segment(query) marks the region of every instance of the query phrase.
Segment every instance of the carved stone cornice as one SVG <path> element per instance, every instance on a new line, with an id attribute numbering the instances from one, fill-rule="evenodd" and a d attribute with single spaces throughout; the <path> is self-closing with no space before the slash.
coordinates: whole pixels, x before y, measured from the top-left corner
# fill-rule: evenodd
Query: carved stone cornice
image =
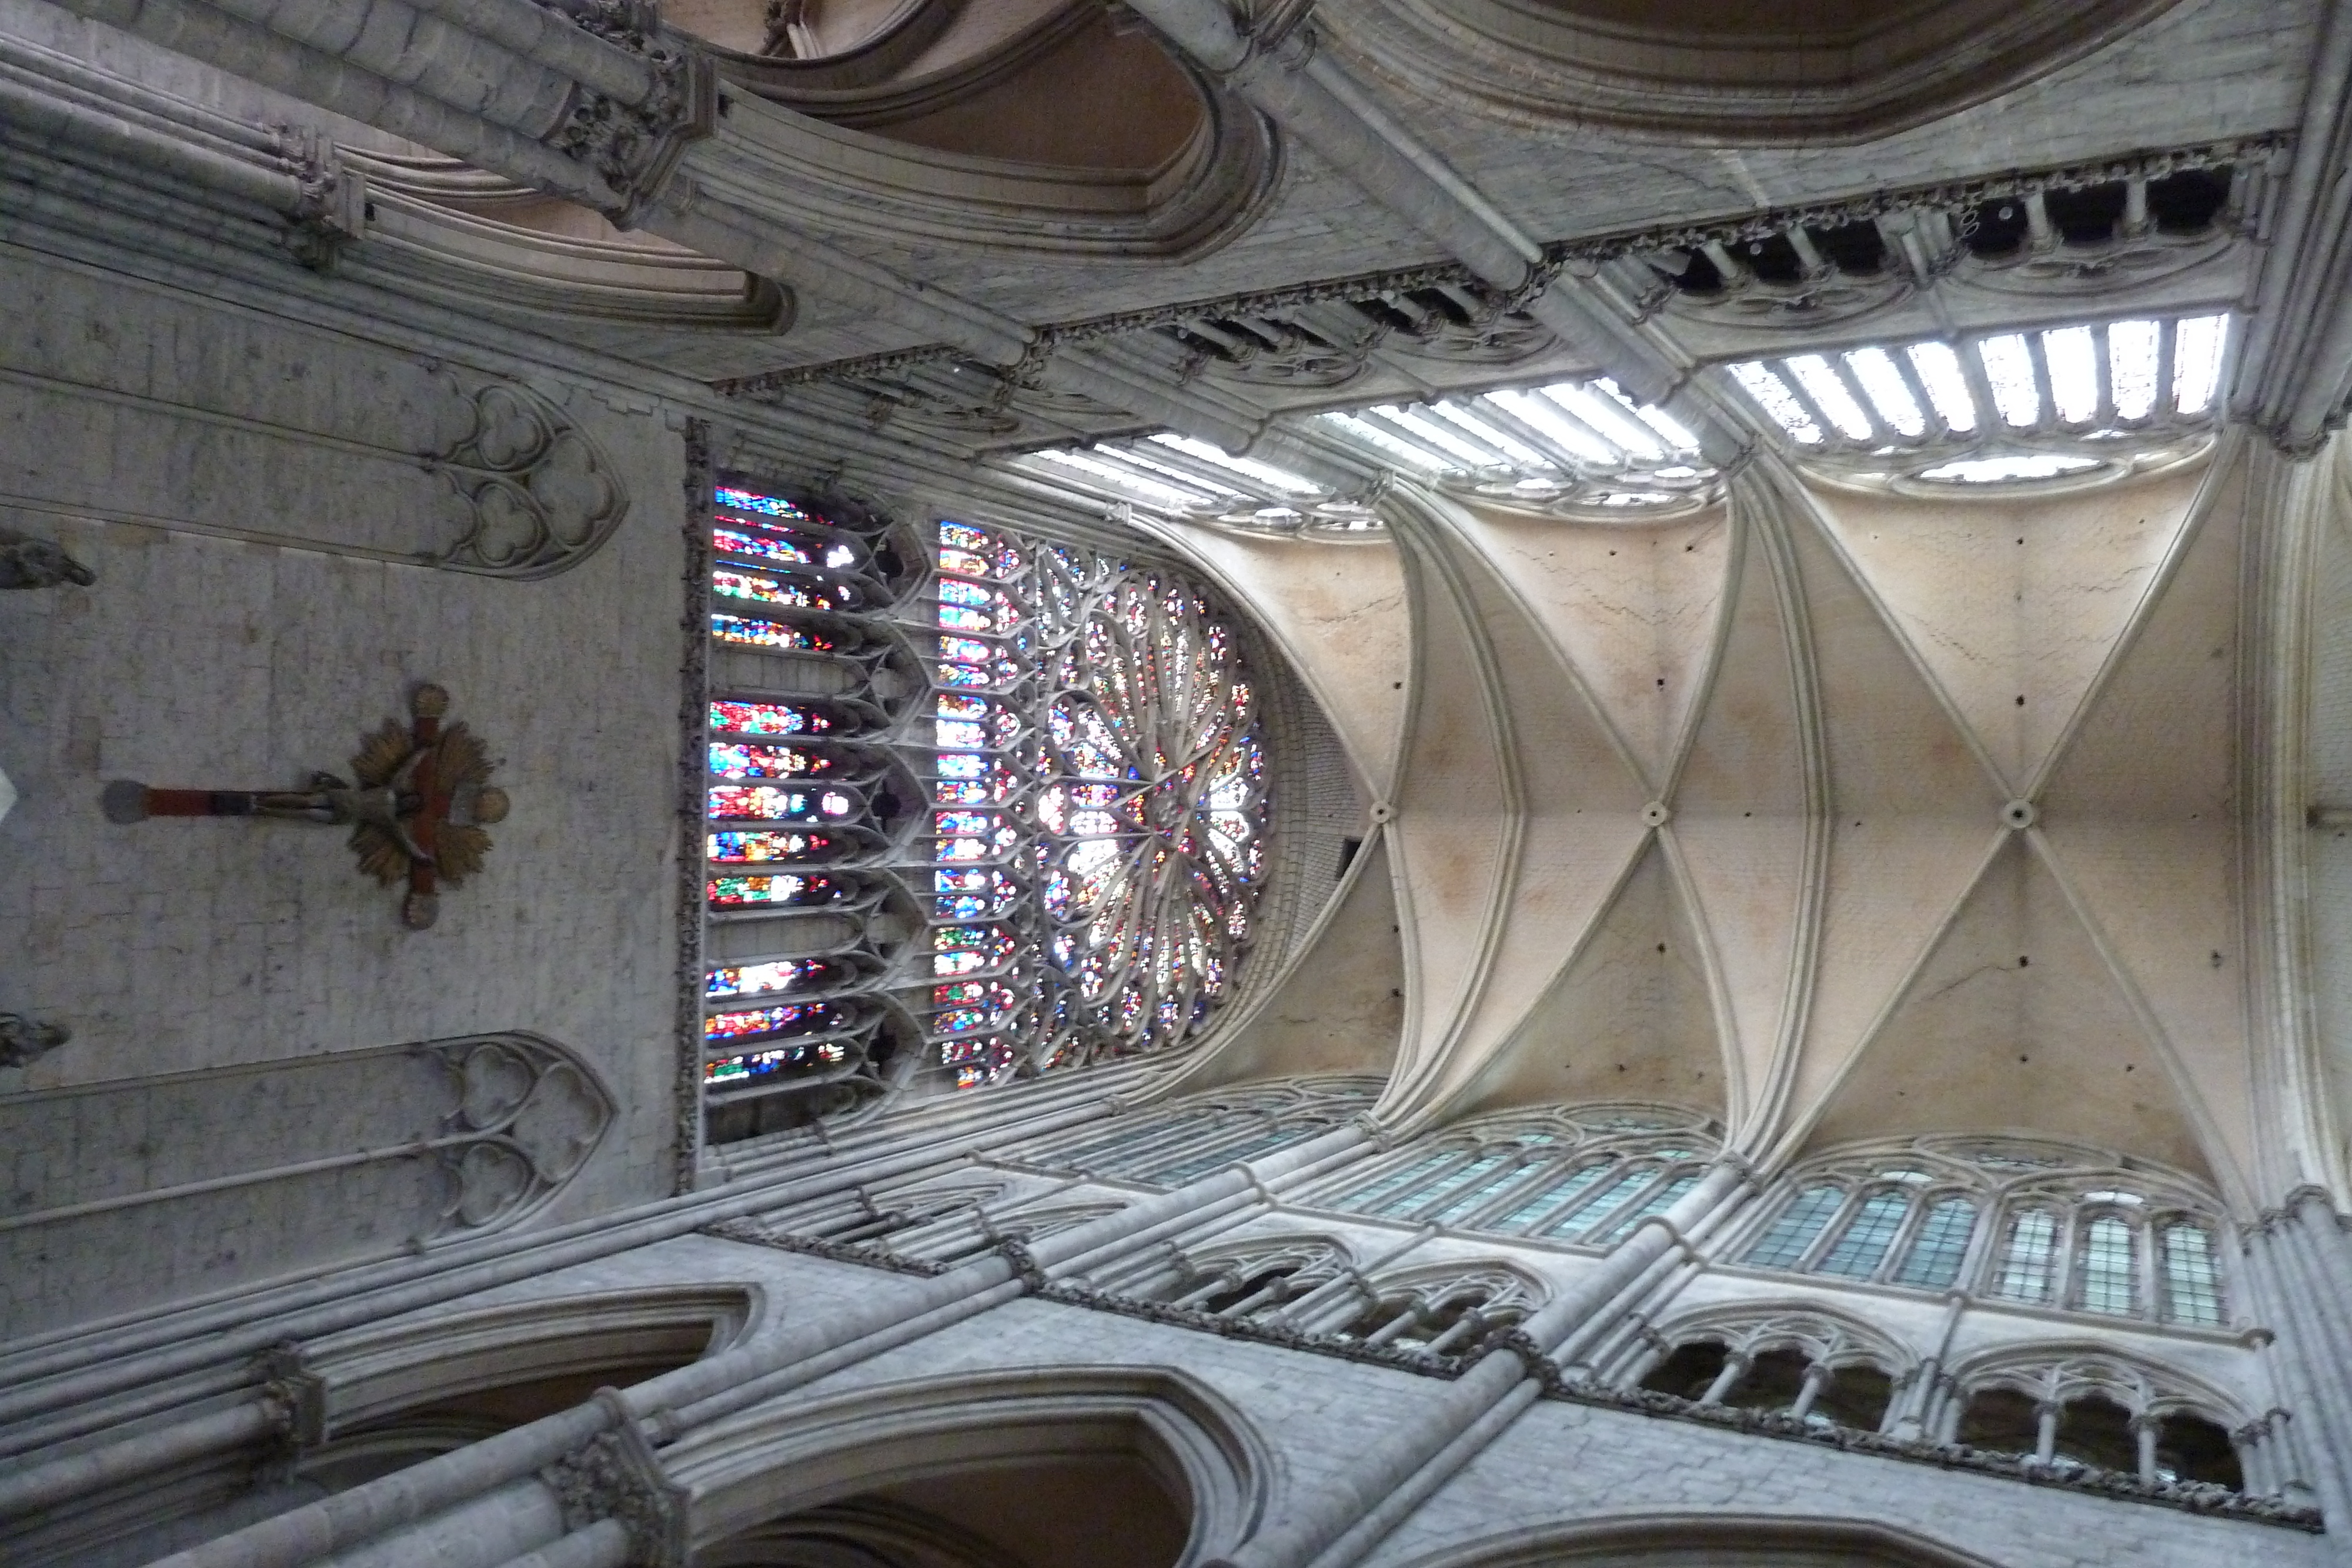
<path id="1" fill-rule="evenodd" d="M 895 1253 L 876 1245 L 835 1242 L 825 1239 L 769 1230 L 751 1218 L 722 1220 L 699 1228 L 703 1234 L 791 1252 L 906 1274 L 935 1276 L 948 1272 L 951 1265 L 930 1260 Z"/>
<path id="2" fill-rule="evenodd" d="M 1502 1352 L 1514 1355 L 1520 1361 L 1528 1379 L 1538 1383 L 1546 1393 L 1557 1392 L 1565 1385 L 1561 1367 L 1521 1326 L 1514 1325 L 1488 1337 L 1480 1348 L 1482 1353 Z"/>
<path id="3" fill-rule="evenodd" d="M 2032 1484 L 2318 1533 L 2323 1526 L 2319 1511 L 2273 1497 L 2250 1497 L 2218 1485 L 2189 1481 L 2142 1481 L 2135 1475 L 2092 1468 L 2040 1464 L 2030 1455 L 1997 1452 L 1958 1444 L 1940 1444 L 1823 1424 L 1774 1411 L 1710 1405 L 1650 1390 L 1612 1388 L 1591 1383 L 1565 1381 L 1546 1390 L 1549 1396 L 1577 1404 L 1688 1422 L 1764 1437 L 2020 1480 Z"/>
<path id="4" fill-rule="evenodd" d="M 1200 1310 L 1103 1291 L 1079 1282 L 1054 1281 L 1036 1292 L 1042 1299 L 1237 1340 L 1289 1349 L 1450 1380 L 1460 1376 L 1473 1358 L 1440 1355 L 1389 1344 L 1374 1345 L 1332 1336 L 1314 1334 L 1286 1324 L 1269 1323 L 1244 1318 L 1227 1318 Z"/>
<path id="5" fill-rule="evenodd" d="M 1653 226 L 1547 246 L 1547 255 L 1566 261 L 1601 262 L 1640 252 L 1761 238 L 1797 226 L 1832 228 L 1906 209 L 1972 207 L 1992 200 L 2140 179 L 2153 179 L 2177 172 L 2256 162 L 2267 164 L 2291 150 L 2294 138 L 2281 131 L 2258 137 L 2227 140 L 2028 171 L 2012 171 L 1965 180 L 1891 187 L 1839 201 L 1759 210 L 1747 215 Z"/>

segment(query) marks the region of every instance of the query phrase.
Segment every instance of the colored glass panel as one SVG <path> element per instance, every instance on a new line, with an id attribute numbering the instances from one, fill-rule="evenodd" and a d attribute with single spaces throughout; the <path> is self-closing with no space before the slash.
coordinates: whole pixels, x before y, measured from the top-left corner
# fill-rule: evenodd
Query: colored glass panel
<path id="1" fill-rule="evenodd" d="M 860 804 L 855 793 L 836 788 L 790 788 L 761 784 L 713 786 L 708 790 L 707 814 L 713 819 L 844 821 L 856 811 Z"/>
<path id="2" fill-rule="evenodd" d="M 2131 1315 L 2137 1308 L 2137 1232 L 2129 1222 L 2111 1215 L 2094 1218 L 2085 1229 L 2079 1273 L 2078 1305 L 2084 1311 L 2109 1315 Z"/>
<path id="3" fill-rule="evenodd" d="M 1586 1238 L 1604 1245 L 1612 1245 L 1625 1239 L 1643 1219 L 1662 1213 L 1696 1186 L 1700 1178 L 1696 1173 L 1683 1173 L 1660 1185 L 1637 1205 L 1623 1214 L 1601 1236 Z"/>
<path id="4" fill-rule="evenodd" d="M 706 858 L 711 862 L 730 863 L 767 862 L 821 856 L 832 852 L 838 843 L 835 838 L 823 834 L 758 831 L 723 831 L 708 834 Z"/>
<path id="5" fill-rule="evenodd" d="M 826 959 L 785 959 L 713 968 L 707 977 L 705 996 L 713 999 L 808 988 L 831 983 L 839 977 L 835 966 Z"/>
<path id="6" fill-rule="evenodd" d="M 842 608 L 846 599 L 838 590 L 822 589 L 803 580 L 777 578 L 725 566 L 713 569 L 712 590 L 719 595 L 791 608 L 827 611 Z"/>
<path id="7" fill-rule="evenodd" d="M 1946 1289 L 1957 1280 L 1974 1230 L 1977 1212 L 1975 1201 L 1965 1197 L 1938 1200 L 1927 1213 L 1893 1279 L 1895 1283 L 1927 1289 Z"/>
<path id="8" fill-rule="evenodd" d="M 771 904 L 812 905 L 837 902 L 848 895 L 847 887 L 831 877 L 775 874 L 772 875 L 721 876 L 709 879 L 706 889 L 707 901 L 715 907 L 729 908 Z"/>
<path id="9" fill-rule="evenodd" d="M 1817 1186 L 1798 1194 L 1741 1260 L 1744 1263 L 1761 1268 L 1785 1269 L 1791 1267 L 1804 1255 L 1844 1203 L 1845 1189 L 1835 1186 Z"/>
<path id="10" fill-rule="evenodd" d="M 816 563 L 817 556 L 787 535 L 722 527 L 713 529 L 713 548 L 718 553 L 785 564 L 812 565 Z"/>
<path id="11" fill-rule="evenodd" d="M 2028 1302 L 2046 1302 L 2052 1298 L 2056 1284 L 2056 1253 L 2059 1224 L 2055 1215 L 2036 1208 L 2015 1215 L 2004 1241 L 1991 1295 Z"/>
<path id="12" fill-rule="evenodd" d="M 721 614 L 711 615 L 711 633 L 716 640 L 731 644 L 788 651 L 833 652 L 839 646 L 835 640 L 814 630 L 774 622 Z"/>
<path id="13" fill-rule="evenodd" d="M 712 775 L 728 779 L 794 778 L 824 773 L 834 768 L 835 759 L 798 749 L 731 742 L 710 742 L 708 750 L 708 770 Z"/>
<path id="14" fill-rule="evenodd" d="M 715 489 L 714 498 L 718 506 L 804 523 L 813 521 L 809 514 L 792 503 L 782 498 L 755 493 L 737 486 L 719 486 Z"/>
<path id="15" fill-rule="evenodd" d="M 1585 1165 L 1567 1173 L 1561 1180 L 1548 1184 L 1494 1223 L 1493 1228 L 1507 1232 L 1517 1232 L 1578 1199 L 1606 1173 L 1615 1168 L 1616 1161 L 1606 1159 Z"/>
<path id="16" fill-rule="evenodd" d="M 848 1050 L 840 1041 L 829 1040 L 732 1055 L 705 1063 L 705 1083 L 711 1087 L 723 1087 L 782 1075 L 797 1070 L 819 1069 L 846 1061 Z"/>
<path id="17" fill-rule="evenodd" d="M 2165 1318 L 2171 1322 L 2202 1326 L 2220 1326 L 2223 1321 L 2220 1275 L 2210 1230 L 2196 1223 L 2179 1222 L 2166 1226 L 2160 1233 L 2160 1258 Z"/>
<path id="18" fill-rule="evenodd" d="M 914 643 L 935 678 L 925 706 L 911 716 L 887 685 L 823 698 L 725 697 L 710 703 L 708 895 L 713 909 L 818 907 L 878 898 L 890 878 L 924 894 L 936 926 L 908 966 L 887 949 L 873 971 L 839 971 L 827 988 L 899 988 L 956 1082 L 973 1086 L 1024 1071 L 1162 1049 L 1202 1025 L 1231 987 L 1239 954 L 1255 934 L 1267 779 L 1255 690 L 1240 667 L 1237 641 L 1197 591 L 1170 572 L 1139 570 L 1076 547 L 1033 545 L 999 529 L 952 520 L 938 524 L 928 582 L 907 584 L 885 523 L 853 508 L 832 519 L 780 498 L 729 485 L 712 535 L 713 642 L 790 655 Z M 789 615 L 733 609 L 733 601 L 844 615 L 812 627 Z M 712 973 L 713 1000 L 773 994 Z M 799 740 L 856 734 L 856 749 L 802 749 Z M 847 665 L 828 660 L 822 679 L 829 691 Z M 909 803 L 931 815 L 910 831 L 903 815 Z M 819 874 L 854 848 L 857 866 Z M 903 768 L 924 793 L 904 800 Z"/>
<path id="19" fill-rule="evenodd" d="M 705 1019 L 705 1039 L 709 1041 L 747 1039 L 772 1033 L 804 1033 L 824 1027 L 831 1015 L 829 1009 L 822 1006 L 782 1004 L 756 1009 L 710 1013 Z"/>
<path id="20" fill-rule="evenodd" d="M 1867 1197 L 1833 1244 L 1815 1266 L 1815 1271 L 1866 1280 L 1878 1269 L 1909 1210 L 1910 1197 L 1908 1193 L 1882 1191 Z"/>
<path id="21" fill-rule="evenodd" d="M 709 726 L 713 730 L 755 735 L 824 734 L 835 727 L 826 714 L 791 705 L 737 700 L 719 700 L 709 703 Z"/>

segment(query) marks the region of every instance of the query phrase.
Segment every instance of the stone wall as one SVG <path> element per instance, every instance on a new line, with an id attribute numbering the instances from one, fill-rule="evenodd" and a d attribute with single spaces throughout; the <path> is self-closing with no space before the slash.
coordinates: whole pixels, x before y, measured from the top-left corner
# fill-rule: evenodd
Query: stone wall
<path id="1" fill-rule="evenodd" d="M 94 586 L 0 594 L 6 716 L 0 761 L 21 797 L 0 830 L 0 1009 L 69 1025 L 72 1042 L 0 1079 L 6 1092 L 99 1083 L 520 1028 L 576 1050 L 621 1111 L 593 1155 L 542 1215 L 569 1218 L 667 1191 L 674 1062 L 675 873 L 683 453 L 676 421 L 592 389 L 495 362 L 425 356 L 13 249 L 0 250 L 0 278 L 25 306 L 0 332 L 0 526 L 58 541 L 98 574 Z M 429 679 L 487 744 L 514 805 L 480 875 L 445 894 L 431 930 L 403 929 L 396 895 L 359 874 L 342 829 L 235 819 L 109 823 L 99 802 L 106 779 L 204 788 L 299 788 L 319 768 L 349 776 L 352 752 Z M 0 1323 L 0 1338 L 251 1280 L 259 1267 L 232 1234 L 181 1234 L 173 1251 L 117 1258 L 114 1277 Z M 60 1116 L 40 1142 L 9 1147 L 8 1213 L 52 1207 L 50 1172 L 140 1159 L 134 1125 L 95 1135 Z M 511 538 L 533 507 L 576 531 L 529 576 L 492 576 L 459 543 L 484 517 Z M 300 1105 L 260 1103 L 237 1130 L 247 1169 L 305 1146 Z M 354 1215 L 341 1234 L 357 1251 L 383 1246 Z M 403 563 L 457 550 L 448 568 Z M 268 1228 L 268 1187 L 250 1218 Z"/>

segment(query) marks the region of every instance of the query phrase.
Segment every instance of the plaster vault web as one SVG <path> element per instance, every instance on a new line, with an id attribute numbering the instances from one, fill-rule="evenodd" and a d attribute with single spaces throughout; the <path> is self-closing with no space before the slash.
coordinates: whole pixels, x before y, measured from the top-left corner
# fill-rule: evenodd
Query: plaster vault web
<path id="1" fill-rule="evenodd" d="M 1378 1113 L 1409 1126 L 1514 1105 L 1645 1095 L 1722 1116 L 1735 1145 L 1774 1155 L 1890 1133 L 2031 1132 L 2143 1155 L 2244 1194 L 2251 1141 L 2232 863 L 2237 576 L 2247 459 L 2227 443 L 2211 458 L 2091 490 L 1923 497 L 1828 484 L 1769 458 L 1734 476 L 1724 501 L 1700 515 L 1649 528 L 1562 521 L 1402 482 L 1383 505 L 1390 539 L 1347 546 L 1221 537 L 1199 548 L 1265 616 L 1334 712 L 1370 682 L 1343 663 L 1391 639 L 1402 647 L 1395 729 L 1354 744 L 1373 781 L 1405 979 L 1394 1067 Z M 1299 977 L 1342 958 L 1335 949 L 1295 961 Z M 1315 581 L 1316 558 L 1348 558 Z"/>

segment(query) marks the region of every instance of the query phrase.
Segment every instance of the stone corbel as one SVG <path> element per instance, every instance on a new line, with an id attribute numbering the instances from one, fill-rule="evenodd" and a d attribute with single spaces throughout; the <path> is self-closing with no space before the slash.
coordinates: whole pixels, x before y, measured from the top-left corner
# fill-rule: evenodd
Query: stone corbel
<path id="1" fill-rule="evenodd" d="M 256 1358 L 256 1367 L 262 1380 L 262 1397 L 276 1410 L 286 1444 L 298 1455 L 316 1448 L 327 1440 L 326 1381 L 310 1366 L 301 1346 L 289 1341 L 273 1346 Z"/>
<path id="2" fill-rule="evenodd" d="M 631 1543 L 630 1562 L 644 1568 L 686 1568 L 688 1550 L 688 1492 L 667 1479 L 651 1445 L 615 1390 L 600 1388 L 593 1398 L 610 1411 L 614 1425 L 540 1471 L 540 1479 L 558 1498 L 566 1531 L 575 1532 L 605 1520 L 617 1520 L 625 1528 Z"/>
<path id="3" fill-rule="evenodd" d="M 331 140 L 313 129 L 280 128 L 278 131 L 279 152 L 297 183 L 297 195 L 287 214 L 286 248 L 305 266 L 319 271 L 330 270 L 342 247 L 365 237 L 369 193 L 364 172 L 341 161 Z"/>

